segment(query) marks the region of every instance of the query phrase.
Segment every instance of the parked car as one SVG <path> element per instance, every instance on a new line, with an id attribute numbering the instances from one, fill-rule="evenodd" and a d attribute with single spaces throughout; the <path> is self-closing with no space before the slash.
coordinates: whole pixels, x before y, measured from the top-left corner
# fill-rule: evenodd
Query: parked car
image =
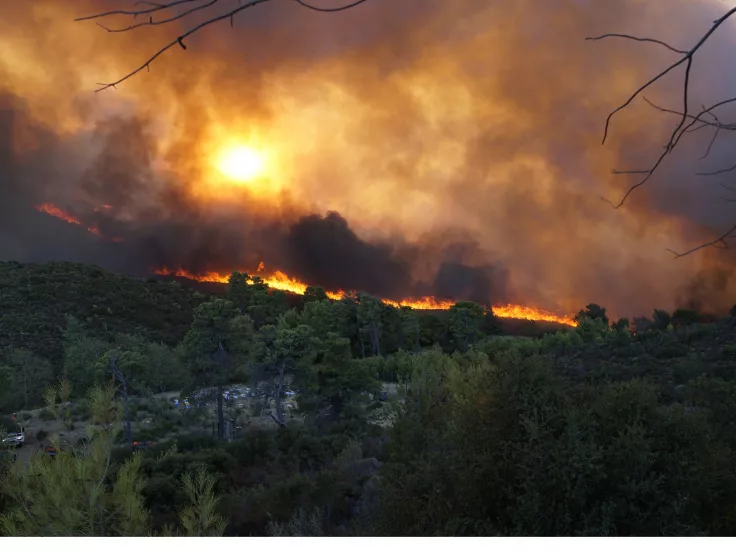
<path id="1" fill-rule="evenodd" d="M 25 435 L 24 428 L 19 425 L 18 427 L 19 431 L 15 432 L 9 432 L 3 440 L 3 444 L 7 446 L 21 447 L 25 441 Z"/>

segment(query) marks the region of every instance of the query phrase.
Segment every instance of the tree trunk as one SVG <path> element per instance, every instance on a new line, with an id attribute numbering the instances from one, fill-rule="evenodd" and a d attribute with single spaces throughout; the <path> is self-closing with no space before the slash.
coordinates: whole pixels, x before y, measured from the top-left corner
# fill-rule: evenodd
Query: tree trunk
<path id="1" fill-rule="evenodd" d="M 375 320 L 371 324 L 371 328 L 372 344 L 374 356 L 380 356 L 381 352 L 380 351 L 380 342 L 379 337 L 378 330 Z"/>
<path id="2" fill-rule="evenodd" d="M 128 399 L 127 386 L 127 378 L 122 378 L 123 392 L 124 407 L 125 427 L 125 434 L 126 440 L 129 446 L 132 446 L 132 434 L 130 412 Z"/>
<path id="3" fill-rule="evenodd" d="M 116 359 L 112 358 L 110 362 L 113 375 L 122 385 L 122 396 L 124 408 L 124 428 L 125 438 L 128 445 L 132 447 L 132 432 L 127 387 L 127 379 L 118 368 Z"/>
<path id="4" fill-rule="evenodd" d="M 224 421 L 223 398 L 223 394 L 224 390 L 221 381 L 218 381 L 217 392 L 217 409 L 218 425 L 217 432 L 219 441 L 224 439 Z"/>
<path id="5" fill-rule="evenodd" d="M 276 414 L 271 416 L 273 420 L 283 428 L 287 426 L 283 418 L 283 407 L 282 403 L 283 383 L 285 368 L 285 361 L 282 361 L 279 369 L 279 376 L 275 399 L 275 406 Z"/>
<path id="6" fill-rule="evenodd" d="M 223 398 L 225 373 L 227 358 L 227 356 L 221 341 L 218 343 L 218 358 L 217 367 L 218 373 L 216 374 L 217 386 L 217 407 L 218 427 L 217 431 L 219 440 L 224 440 L 224 411 Z"/>

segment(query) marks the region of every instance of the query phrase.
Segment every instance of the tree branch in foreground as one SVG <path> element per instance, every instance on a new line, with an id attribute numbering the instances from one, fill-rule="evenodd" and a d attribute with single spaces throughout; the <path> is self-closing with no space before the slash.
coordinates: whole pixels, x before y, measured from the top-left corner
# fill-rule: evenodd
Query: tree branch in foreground
<path id="1" fill-rule="evenodd" d="M 139 9 L 127 10 L 115 10 L 78 18 L 74 21 L 96 20 L 97 24 L 108 32 L 116 33 L 129 31 L 142 27 L 164 25 L 178 20 L 182 20 L 196 12 L 215 6 L 226 4 L 221 0 L 173 0 L 165 3 L 143 2 L 137 2 L 135 6 L 147 6 Z M 111 83 L 96 83 L 100 87 L 95 91 L 101 91 L 109 88 L 113 88 L 145 69 L 150 70 L 151 63 L 171 48 L 178 45 L 186 51 L 185 39 L 206 27 L 220 21 L 229 19 L 232 28 L 234 21 L 234 16 L 248 8 L 264 3 L 270 0 L 238 0 L 236 7 L 230 7 L 198 24 L 191 27 L 155 53 L 140 66 L 121 78 Z M 148 16 L 148 20 L 117 28 L 112 28 L 102 25 L 98 20 L 117 15 L 127 16 L 136 19 L 142 16 Z M 291 0 L 300 6 L 313 11 L 329 13 L 344 11 L 362 4 L 369 0 L 356 0 L 348 4 L 332 8 L 321 8 L 308 3 L 303 0 Z M 178 13 L 173 12 L 174 8 L 184 7 L 188 8 Z M 153 18 L 160 16 L 157 20 Z"/>
<path id="2" fill-rule="evenodd" d="M 606 119 L 602 143 L 605 144 L 613 117 L 628 106 L 647 89 L 678 67 L 684 65 L 685 69 L 682 98 L 682 110 L 676 110 L 660 107 L 643 96 L 644 101 L 657 110 L 677 116 L 678 122 L 662 152 L 650 168 L 642 170 L 614 170 L 612 174 L 634 174 L 645 175 L 642 179 L 630 186 L 619 202 L 615 204 L 605 198 L 601 198 L 617 209 L 621 207 L 632 193 L 647 182 L 669 154 L 673 151 L 685 135 L 704 129 L 713 129 L 714 133 L 710 140 L 701 160 L 707 158 L 721 131 L 736 131 L 736 123 L 723 123 L 716 114 L 715 110 L 726 105 L 736 102 L 736 97 L 720 101 L 708 107 L 704 106 L 695 115 L 690 112 L 690 77 L 694 56 L 721 26 L 736 13 L 736 7 L 729 10 L 721 17 L 713 22 L 711 26 L 689 50 L 682 50 L 657 39 L 637 37 L 625 34 L 609 34 L 585 39 L 594 41 L 610 38 L 621 38 L 641 42 L 654 43 L 682 56 L 637 89 L 626 101 L 611 112 Z M 677 259 L 708 247 L 720 245 L 724 248 L 728 248 L 727 239 L 736 235 L 736 224 L 725 232 L 712 240 L 681 253 L 668 249 Z M 696 173 L 701 176 L 711 176 L 736 171 L 736 163 L 734 166 L 710 172 Z M 723 199 L 735 203 L 736 200 Z"/>
<path id="3" fill-rule="evenodd" d="M 642 42 L 651 42 L 662 46 L 671 51 L 683 55 L 678 60 L 674 62 L 637 89 L 626 101 L 611 112 L 606 119 L 602 143 L 605 144 L 613 117 L 620 111 L 626 108 L 643 92 L 675 69 L 684 64 L 685 70 L 683 92 L 683 107 L 679 121 L 659 157 L 649 169 L 629 171 L 614 171 L 614 174 L 645 174 L 644 178 L 630 187 L 618 203 L 612 205 L 616 208 L 620 208 L 634 191 L 648 181 L 667 156 L 676 146 L 684 134 L 694 126 L 708 110 L 704 110 L 693 119 L 690 115 L 689 97 L 690 93 L 690 75 L 693 63 L 693 57 L 723 23 L 736 13 L 736 8 L 732 8 L 714 22 L 710 28 L 697 42 L 691 49 L 687 50 L 676 48 L 660 40 L 649 38 L 643 38 L 625 34 L 606 34 L 596 37 L 589 37 L 585 39 L 595 41 L 607 38 L 622 38 Z M 731 101 L 736 101 L 736 98 L 712 106 L 710 110 Z M 687 124 L 688 119 L 692 120 Z"/>

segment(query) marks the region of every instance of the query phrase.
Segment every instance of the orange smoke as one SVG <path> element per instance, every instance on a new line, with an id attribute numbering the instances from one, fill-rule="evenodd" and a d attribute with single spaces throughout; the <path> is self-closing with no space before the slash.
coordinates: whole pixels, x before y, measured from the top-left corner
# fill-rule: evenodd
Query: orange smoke
<path id="1" fill-rule="evenodd" d="M 494 315 L 500 318 L 507 318 L 531 320 L 553 322 L 570 326 L 576 327 L 577 323 L 572 316 L 559 316 L 538 308 L 518 305 L 500 305 L 491 307 Z M 397 301 L 382 298 L 383 303 L 396 307 L 408 307 L 418 310 L 449 310 L 457 301 L 438 300 L 432 297 L 423 297 L 419 298 L 408 298 Z M 272 288 L 301 295 L 305 293 L 308 285 L 288 276 L 280 271 L 275 271 L 272 275 L 260 277 L 261 281 Z M 156 271 L 156 274 L 164 276 L 174 276 L 202 282 L 227 283 L 231 275 L 212 272 L 197 274 L 182 269 L 174 270 L 164 268 Z M 333 300 L 338 300 L 348 295 L 343 291 L 326 291 L 327 296 Z M 259 263 L 259 268 L 262 268 L 263 263 Z"/>
<path id="2" fill-rule="evenodd" d="M 303 214 L 339 211 L 362 240 L 375 241 L 397 237 L 404 243 L 435 246 L 437 251 L 411 262 L 416 281 L 430 281 L 439 270 L 446 246 L 469 240 L 477 246 L 462 249 L 458 263 L 476 267 L 499 264 L 508 270 L 510 299 L 565 313 L 591 301 L 601 304 L 617 317 L 648 313 L 653 307 L 674 308 L 681 288 L 714 263 L 703 253 L 673 263 L 666 249 L 686 250 L 701 238 L 689 219 L 693 205 L 708 208 L 690 183 L 668 188 L 666 205 L 658 207 L 645 189 L 624 209 L 614 212 L 599 196 L 617 198 L 631 182 L 611 175 L 611 169 L 643 168 L 661 149 L 664 132 L 671 132 L 672 121 L 633 105 L 616 117 L 610 146 L 599 145 L 607 113 L 671 59 L 670 53 L 651 45 L 614 42 L 586 43 L 584 37 L 610 32 L 655 35 L 673 44 L 690 44 L 695 32 L 707 27 L 720 9 L 703 0 L 610 0 L 603 2 L 516 0 L 415 0 L 369 2 L 358 9 L 327 15 L 302 10 L 295 2 L 267 2 L 244 12 L 233 21 L 211 26 L 189 40 L 186 51 L 175 47 L 120 87 L 95 94 L 96 82 L 114 82 L 195 23 L 189 20 L 109 34 L 92 22 L 74 23 L 74 18 L 111 9 L 103 0 L 7 2 L 0 26 L 0 92 L 19 98 L 30 119 L 60 139 L 79 145 L 79 160 L 95 157 L 86 135 L 115 116 L 140 122 L 151 142 L 137 151 L 138 135 L 120 141 L 134 153 L 126 171 L 143 158 L 152 160 L 144 172 L 157 186 L 168 178 L 176 182 L 176 196 L 196 205 L 199 216 L 211 223 L 226 209 L 242 213 L 243 221 L 265 215 L 285 224 Z M 167 213 L 171 206 L 144 193 L 131 193 L 130 221 L 143 212 Z M 305 285 L 275 271 L 266 280 L 272 287 L 302 293 Z M 14 144 L 19 156 L 42 139 L 19 127 Z M 496 306 L 494 311 L 545 320 L 548 315 L 520 307 Z M 63 201 L 87 201 L 88 188 L 71 183 Z M 663 171 L 663 182 L 688 179 L 690 167 L 669 175 Z M 674 85 L 659 93 L 679 105 L 680 90 Z M 100 21 L 116 29 L 131 23 L 127 18 Z M 119 0 L 117 8 L 136 9 L 135 1 Z"/>

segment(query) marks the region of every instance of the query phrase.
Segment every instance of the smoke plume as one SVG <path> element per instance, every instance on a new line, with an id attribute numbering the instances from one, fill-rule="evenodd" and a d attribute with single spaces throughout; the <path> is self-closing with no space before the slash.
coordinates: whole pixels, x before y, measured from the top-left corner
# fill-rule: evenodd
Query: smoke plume
<path id="1" fill-rule="evenodd" d="M 268 2 L 240 13 L 231 29 L 226 21 L 207 28 L 117 88 L 95 93 L 95 82 L 112 82 L 136 67 L 198 18 L 114 34 L 73 18 L 111 9 L 111 2 L 37 0 L 8 6 L 0 28 L 0 258 L 27 261 L 62 259 L 92 262 L 127 273 L 144 274 L 165 266 L 194 272 L 252 270 L 260 263 L 326 289 L 358 289 L 389 298 L 424 295 L 494 303 L 510 301 L 571 313 L 590 301 L 600 303 L 615 315 L 633 315 L 688 304 L 715 310 L 736 302 L 731 253 L 710 249 L 675 261 L 665 249 L 686 250 L 732 221 L 728 203 L 718 201 L 718 181 L 694 176 L 699 171 L 728 166 L 732 143 L 719 141 L 707 159 L 700 160 L 710 136 L 690 135 L 649 183 L 615 211 L 601 196 L 617 201 L 633 181 L 610 170 L 647 168 L 659 154 L 675 120 L 638 101 L 616 116 L 608 143 L 600 146 L 606 114 L 673 59 L 673 53 L 655 45 L 614 39 L 586 43 L 585 37 L 613 32 L 652 36 L 688 49 L 724 9 L 723 4 L 704 0 L 560 0 L 553 2 L 526 0 L 375 0 L 338 14 L 315 13 L 290 2 Z M 733 77 L 724 78 L 734 35 L 724 29 L 697 61 L 693 105 L 729 97 Z M 256 184 L 228 182 L 215 168 L 218 154 L 240 142 L 264 152 L 267 166 Z M 681 71 L 654 89 L 647 98 L 677 109 L 681 102 Z M 36 206 L 52 203 L 78 222 L 71 223 L 39 213 Z M 105 25 L 124 26 L 130 21 L 110 19 Z M 333 0 L 313 0 L 321 6 L 334 6 Z"/>

